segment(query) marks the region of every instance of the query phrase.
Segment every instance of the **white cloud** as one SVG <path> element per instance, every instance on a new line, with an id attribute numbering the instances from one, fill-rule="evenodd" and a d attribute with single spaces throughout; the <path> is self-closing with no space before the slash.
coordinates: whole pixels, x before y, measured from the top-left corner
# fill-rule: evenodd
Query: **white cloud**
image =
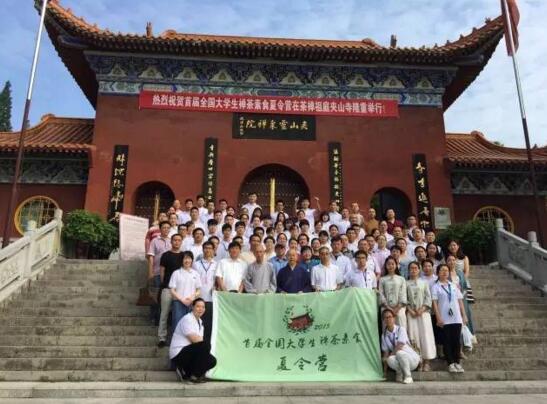
<path id="1" fill-rule="evenodd" d="M 218 34 L 310 38 L 355 39 L 371 38 L 384 45 L 388 44 L 391 33 L 397 34 L 399 46 L 430 46 L 436 43 L 443 44 L 447 39 L 456 40 L 460 34 L 468 34 L 473 26 L 482 26 L 485 17 L 496 17 L 500 13 L 498 0 L 366 0 L 240 0 L 232 1 L 210 0 L 113 0 L 84 1 L 80 0 L 62 0 L 62 4 L 90 22 L 114 31 L 144 33 L 146 21 L 153 21 L 155 35 L 169 28 L 179 31 Z M 479 77 L 445 114 L 447 131 L 460 132 L 480 130 L 489 138 L 511 146 L 522 146 L 523 142 L 510 58 L 505 55 L 505 47 L 502 42 L 493 57 Z M 542 113 L 545 107 L 543 94 L 547 81 L 544 68 L 547 64 L 547 46 L 544 40 L 544 25 L 547 20 L 547 1 L 525 0 L 519 2 L 521 11 L 521 48 L 518 54 L 520 60 L 531 134 L 532 143 L 547 144 L 547 120 Z M 38 18 L 30 0 L 3 0 L 8 11 L 0 16 L 0 36 L 17 38 L 0 48 L 0 80 L 10 77 L 16 86 L 16 102 L 14 106 L 14 124 L 19 115 L 25 91 L 28 66 L 32 53 L 32 42 Z M 68 73 L 46 38 L 39 69 L 39 77 L 32 113 L 33 121 L 43 114 L 50 111 L 60 115 L 93 116 L 93 112 L 82 93 Z"/>

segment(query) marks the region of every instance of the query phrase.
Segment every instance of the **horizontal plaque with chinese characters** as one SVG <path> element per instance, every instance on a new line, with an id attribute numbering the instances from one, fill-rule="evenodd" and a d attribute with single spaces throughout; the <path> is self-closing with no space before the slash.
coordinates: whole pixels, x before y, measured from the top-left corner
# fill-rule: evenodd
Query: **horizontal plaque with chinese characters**
<path id="1" fill-rule="evenodd" d="M 315 116 L 290 115 L 254 114 L 236 113 L 233 116 L 233 127 L 232 134 L 233 138 L 244 139 L 260 139 L 283 140 L 298 140 L 311 141 L 315 140 Z"/>
<path id="2" fill-rule="evenodd" d="M 235 94 L 201 94 L 181 92 L 141 91 L 139 98 L 139 108 L 216 112 L 237 112 L 279 114 L 295 114 L 374 117 L 385 118 L 399 116 L 397 100 L 354 99 L 307 97 L 260 96 Z"/>

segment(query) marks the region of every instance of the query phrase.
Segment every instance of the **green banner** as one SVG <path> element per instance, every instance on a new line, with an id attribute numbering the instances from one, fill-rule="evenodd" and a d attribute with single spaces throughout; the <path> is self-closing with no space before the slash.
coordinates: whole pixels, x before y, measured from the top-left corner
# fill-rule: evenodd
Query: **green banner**
<path id="1" fill-rule="evenodd" d="M 368 289 L 349 288 L 334 292 L 295 294 L 268 294 L 258 295 L 221 292 L 213 294 L 214 310 L 213 317 L 212 352 L 217 359 L 217 365 L 208 375 L 214 379 L 244 381 L 376 381 L 383 380 L 379 343 L 377 316 L 378 307 L 376 293 Z"/>

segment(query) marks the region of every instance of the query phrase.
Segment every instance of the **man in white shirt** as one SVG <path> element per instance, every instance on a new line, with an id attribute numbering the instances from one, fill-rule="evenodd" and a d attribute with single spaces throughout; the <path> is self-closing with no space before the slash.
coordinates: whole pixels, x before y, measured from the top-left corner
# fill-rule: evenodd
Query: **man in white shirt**
<path id="1" fill-rule="evenodd" d="M 205 198 L 203 195 L 197 195 L 196 198 L 196 205 L 198 209 L 199 214 L 200 218 L 201 216 L 206 214 L 207 212 L 207 208 L 205 207 L 206 203 Z"/>
<path id="2" fill-rule="evenodd" d="M 257 201 L 257 194 L 254 192 L 250 192 L 248 195 L 248 203 L 245 204 L 241 207 L 247 209 L 247 211 L 250 218 L 256 208 L 262 208 L 256 203 Z"/>
<path id="3" fill-rule="evenodd" d="M 203 254 L 202 245 L 204 241 L 204 233 L 203 229 L 199 228 L 195 228 L 193 232 L 193 238 L 194 242 L 190 246 L 188 250 L 191 251 L 195 259 L 199 259 L 202 255 Z"/>
<path id="4" fill-rule="evenodd" d="M 321 210 L 319 202 L 319 198 L 315 195 L 314 199 L 316 203 L 317 209 L 310 208 L 310 200 L 307 198 L 303 198 L 301 202 L 301 210 L 303 210 L 305 214 L 305 217 L 308 221 L 310 225 L 310 228 L 314 228 L 315 224 L 315 216 L 316 212 Z M 300 199 L 300 197 L 295 197 L 295 203 L 294 208 L 295 214 L 299 210 L 297 206 Z"/>
<path id="5" fill-rule="evenodd" d="M 311 283 L 312 286 L 315 291 L 333 291 L 339 289 L 343 282 L 343 278 L 338 267 L 330 262 L 330 253 L 327 247 L 321 247 L 319 251 L 321 263 L 312 268 Z"/>
<path id="6" fill-rule="evenodd" d="M 377 279 L 376 274 L 374 270 L 374 266 L 370 267 L 368 264 L 368 254 L 364 251 L 359 251 L 355 253 L 356 267 L 351 270 L 346 274 L 345 281 L 345 287 L 354 287 L 372 289 L 377 289 Z"/>
<path id="7" fill-rule="evenodd" d="M 214 201 L 207 201 L 206 208 L 206 212 L 202 214 L 200 214 L 200 221 L 203 223 L 208 223 L 209 219 L 214 219 L 215 206 Z"/>
<path id="8" fill-rule="evenodd" d="M 339 207 L 337 202 L 335 201 L 331 201 L 329 205 L 329 208 L 328 213 L 330 218 L 330 222 L 334 224 L 337 224 L 342 218 L 341 214 L 339 212 Z"/>
<path id="9" fill-rule="evenodd" d="M 232 240 L 232 226 L 226 223 L 222 227 L 222 238 L 219 243 L 217 250 L 216 259 L 218 261 L 229 256 L 229 246 Z"/>
<path id="10" fill-rule="evenodd" d="M 331 243 L 332 253 L 330 257 L 330 261 L 339 269 L 340 273 L 340 277 L 343 279 L 349 271 L 353 268 L 351 260 L 342 253 L 342 241 L 339 235 L 331 239 Z"/>
<path id="11" fill-rule="evenodd" d="M 240 257 L 241 247 L 238 242 L 232 241 L 229 246 L 229 257 L 222 259 L 219 263 L 215 274 L 218 287 L 218 290 L 225 291 L 230 291 L 242 293 L 244 287 L 243 282 L 244 277 L 245 277 L 248 265 Z"/>
<path id="12" fill-rule="evenodd" d="M 194 229 L 199 228 L 203 229 L 204 234 L 207 229 L 207 225 L 202 222 L 201 222 L 199 218 L 200 216 L 198 207 L 192 207 L 190 211 L 190 216 L 191 220 L 190 220 L 194 226 Z"/>
<path id="13" fill-rule="evenodd" d="M 355 229 L 351 228 L 348 228 L 346 232 L 346 236 L 348 237 L 348 250 L 355 254 L 356 251 L 357 253 L 358 247 L 358 242 L 357 235 Z"/>
<path id="14" fill-rule="evenodd" d="M 202 318 L 205 328 L 204 337 L 204 341 L 210 341 L 210 339 L 212 328 L 212 316 L 213 312 L 212 299 L 212 295 L 215 283 L 215 275 L 217 264 L 214 258 L 214 245 L 209 241 L 203 243 L 202 247 L 204 255 L 193 263 L 193 269 L 200 275 L 201 283 L 200 295 L 205 300 L 206 310 Z"/>
<path id="15" fill-rule="evenodd" d="M 341 234 L 346 234 L 348 229 L 350 228 L 351 224 L 349 219 L 350 213 L 348 208 L 343 208 L 341 212 L 341 216 L 340 220 L 336 223 Z"/>
<path id="16" fill-rule="evenodd" d="M 169 216 L 168 220 L 171 227 L 169 231 L 168 237 L 170 238 L 173 235 L 178 233 L 178 217 L 176 213 L 171 213 Z"/>
<path id="17" fill-rule="evenodd" d="M 185 200 L 185 210 L 180 210 L 177 214 L 178 218 L 178 222 L 179 224 L 186 223 L 191 220 L 190 215 L 190 209 L 192 208 L 193 204 L 193 200 L 189 198 Z"/>

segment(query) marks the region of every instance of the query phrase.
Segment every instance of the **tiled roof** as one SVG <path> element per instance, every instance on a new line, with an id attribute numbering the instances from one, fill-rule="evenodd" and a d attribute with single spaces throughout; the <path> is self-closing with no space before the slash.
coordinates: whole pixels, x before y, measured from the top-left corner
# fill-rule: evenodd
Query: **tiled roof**
<path id="1" fill-rule="evenodd" d="M 42 117 L 41 122 L 37 125 L 27 130 L 25 135 L 24 148 L 26 152 L 46 152 L 69 153 L 88 153 L 92 143 L 94 123 L 94 119 L 62 118 L 49 114 Z M 18 150 L 20 132 L 0 132 L 0 151 L 5 152 L 14 152 Z"/>
<path id="2" fill-rule="evenodd" d="M 356 40 L 321 40 L 209 35 L 184 33 L 168 30 L 157 36 L 151 34 L 139 34 L 115 33 L 86 22 L 83 18 L 75 16 L 69 8 L 62 7 L 57 0 L 51 0 L 48 6 L 48 22 L 52 20 L 68 34 L 80 39 L 86 44 L 102 50 L 120 50 L 131 52 L 173 53 L 179 55 L 197 55 L 244 58 L 256 58 L 263 57 L 286 60 L 338 61 L 364 63 L 375 62 L 432 64 L 446 64 L 459 57 L 470 55 L 496 37 L 496 45 L 503 31 L 503 22 L 501 16 L 493 20 L 487 20 L 484 26 L 478 29 L 474 28 L 471 33 L 453 42 L 447 41 L 445 45 L 429 47 L 384 47 L 370 39 Z"/>
<path id="3" fill-rule="evenodd" d="M 458 40 L 428 47 L 399 47 L 383 46 L 370 39 L 356 40 L 328 40 L 273 38 L 212 35 L 181 33 L 169 30 L 154 36 L 149 28 L 145 34 L 116 33 L 87 22 L 83 18 L 75 16 L 69 8 L 62 7 L 57 0 L 49 0 L 46 21 L 46 29 L 60 57 L 93 106 L 97 103 L 98 82 L 84 54 L 84 50 L 130 53 L 171 55 L 197 57 L 210 57 L 254 60 L 261 59 L 315 63 L 331 62 L 344 63 L 457 67 L 456 76 L 443 95 L 443 106 L 446 110 L 476 78 L 487 63 L 503 35 L 503 21 L 501 16 L 494 19 L 487 19 L 482 27 L 473 29 L 469 34 L 460 36 Z M 41 0 L 34 0 L 37 7 Z"/>
<path id="4" fill-rule="evenodd" d="M 458 167 L 477 168 L 500 167 L 527 167 L 528 162 L 526 150 L 501 146 L 490 142 L 486 139 L 482 133 L 475 131 L 468 134 L 454 134 L 450 133 L 446 135 L 447 155 L 448 160 Z M 532 149 L 533 160 L 536 166 L 547 167 L 547 147 L 536 148 Z"/>

